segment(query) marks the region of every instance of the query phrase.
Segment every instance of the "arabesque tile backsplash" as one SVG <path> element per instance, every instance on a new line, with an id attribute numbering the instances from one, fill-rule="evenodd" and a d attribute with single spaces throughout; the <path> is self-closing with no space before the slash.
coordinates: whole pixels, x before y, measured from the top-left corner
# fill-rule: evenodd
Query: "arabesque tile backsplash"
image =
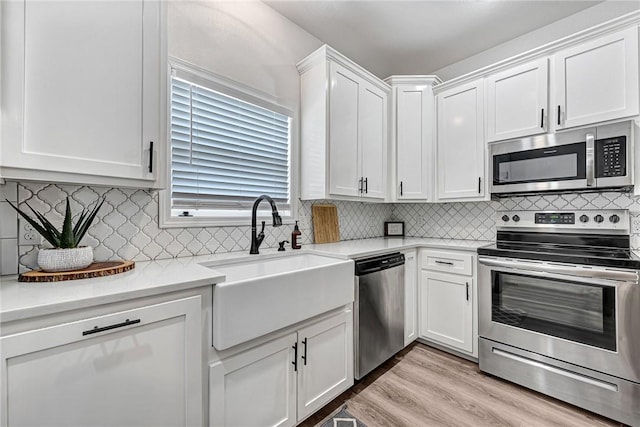
<path id="1" fill-rule="evenodd" d="M 158 227 L 158 193 L 144 190 L 23 182 L 18 185 L 18 200 L 24 209 L 26 201 L 35 209 L 43 213 L 54 223 L 62 221 L 66 196 L 84 208 L 104 195 L 106 201 L 83 243 L 93 246 L 95 260 L 125 259 L 139 261 L 248 250 L 250 226 L 174 228 L 164 229 Z M 493 240 L 495 236 L 495 211 L 500 210 L 629 209 L 632 219 L 640 216 L 640 199 L 621 192 L 594 193 L 516 197 L 487 202 L 445 203 L 402 203 L 392 204 L 333 201 L 338 207 L 341 239 L 348 240 L 383 236 L 383 221 L 391 219 L 405 221 L 406 235 L 416 237 L 477 240 Z M 311 201 L 302 201 L 299 213 L 303 244 L 312 243 Z M 263 247 L 276 247 L 278 241 L 289 240 L 292 226 L 285 225 L 279 228 L 268 227 Z M 21 270 L 30 269 L 36 266 L 37 246 L 20 246 L 19 261 Z M 633 249 L 640 250 L 640 233 L 632 234 L 631 245 Z"/>

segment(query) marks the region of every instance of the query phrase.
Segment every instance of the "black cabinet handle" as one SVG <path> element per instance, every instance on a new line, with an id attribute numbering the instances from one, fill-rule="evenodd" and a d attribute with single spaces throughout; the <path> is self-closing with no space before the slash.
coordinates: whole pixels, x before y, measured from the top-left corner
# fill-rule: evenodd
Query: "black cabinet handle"
<path id="1" fill-rule="evenodd" d="M 304 347 L 303 351 L 303 355 L 301 357 L 304 363 L 303 363 L 306 367 L 307 363 L 307 340 L 306 336 L 302 342 L 302 343 Z"/>
<path id="2" fill-rule="evenodd" d="M 294 350 L 294 359 L 292 362 L 292 363 L 294 367 L 294 371 L 297 372 L 297 355 L 298 343 L 296 342 L 292 347 Z"/>
<path id="3" fill-rule="evenodd" d="M 366 193 L 368 193 L 368 178 L 365 178 L 364 181 L 364 186 L 365 184 L 364 191 Z"/>
<path id="4" fill-rule="evenodd" d="M 149 152 L 149 165 L 148 169 L 149 173 L 152 173 L 153 171 L 153 150 L 154 142 L 152 141 L 150 141 Z"/>
<path id="5" fill-rule="evenodd" d="M 436 264 L 440 264 L 452 266 L 454 265 L 453 262 L 449 262 L 436 260 L 435 262 Z"/>
<path id="6" fill-rule="evenodd" d="M 481 194 L 481 177 L 478 177 L 478 194 Z"/>
<path id="7" fill-rule="evenodd" d="M 466 300 L 469 301 L 469 284 L 470 283 L 466 282 Z"/>
<path id="8" fill-rule="evenodd" d="M 403 193 L 403 183 L 401 180 L 400 185 L 400 194 L 402 197 Z"/>
<path id="9" fill-rule="evenodd" d="M 363 192 L 363 178 L 361 177 L 359 181 L 358 192 L 361 193 Z"/>
<path id="10" fill-rule="evenodd" d="M 92 329 L 81 332 L 83 336 L 89 335 L 106 331 L 131 325 L 140 323 L 141 321 L 140 319 L 136 319 L 132 320 L 127 319 L 123 322 L 103 327 L 96 326 Z"/>
<path id="11" fill-rule="evenodd" d="M 544 128 L 544 108 L 542 108 L 541 111 L 541 116 L 540 127 L 543 128 Z"/>
<path id="12" fill-rule="evenodd" d="M 559 104 L 557 107 L 557 125 L 561 125 L 561 107 Z"/>

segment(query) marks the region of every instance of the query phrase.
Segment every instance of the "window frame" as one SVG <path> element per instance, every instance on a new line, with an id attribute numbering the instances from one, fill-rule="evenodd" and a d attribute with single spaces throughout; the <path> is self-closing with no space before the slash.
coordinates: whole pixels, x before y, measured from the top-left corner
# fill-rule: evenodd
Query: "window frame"
<path id="1" fill-rule="evenodd" d="M 167 107 L 165 113 L 167 117 L 166 135 L 167 135 L 165 171 L 167 178 L 167 188 L 160 191 L 158 197 L 159 209 L 158 222 L 160 228 L 181 228 L 219 226 L 250 226 L 251 212 L 247 209 L 247 216 L 225 215 L 223 211 L 212 216 L 198 215 L 187 217 L 172 216 L 171 197 L 171 78 L 176 77 L 235 98 L 260 106 L 290 117 L 290 145 L 289 149 L 290 165 L 290 215 L 282 216 L 283 224 L 293 224 L 298 217 L 299 203 L 299 145 L 298 118 L 297 109 L 292 109 L 279 103 L 276 97 L 246 85 L 216 74 L 192 64 L 177 58 L 169 57 L 167 72 Z M 272 219 L 270 205 L 261 202 L 258 219 L 265 220 L 269 224 Z"/>

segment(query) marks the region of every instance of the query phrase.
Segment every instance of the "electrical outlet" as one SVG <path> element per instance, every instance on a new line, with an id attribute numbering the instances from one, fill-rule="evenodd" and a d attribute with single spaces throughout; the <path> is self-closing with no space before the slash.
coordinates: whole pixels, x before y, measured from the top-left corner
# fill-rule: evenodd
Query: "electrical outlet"
<path id="1" fill-rule="evenodd" d="M 631 221 L 631 233 L 634 234 L 640 234 L 640 216 L 632 216 Z"/>
<path id="2" fill-rule="evenodd" d="M 18 244 L 22 246 L 31 245 L 41 245 L 42 241 L 40 234 L 25 220 L 21 218 L 19 221 L 19 228 L 18 232 L 19 242 Z"/>

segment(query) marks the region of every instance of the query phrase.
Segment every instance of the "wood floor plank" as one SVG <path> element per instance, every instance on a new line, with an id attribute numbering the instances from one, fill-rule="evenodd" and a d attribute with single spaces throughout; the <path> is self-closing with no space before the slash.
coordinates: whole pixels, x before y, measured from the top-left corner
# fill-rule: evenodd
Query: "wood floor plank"
<path id="1" fill-rule="evenodd" d="M 416 427 L 451 426 L 459 427 L 498 426 L 590 427 L 621 426 L 621 424 L 501 379 L 480 372 L 477 364 L 416 342 L 363 379 L 316 414 L 301 424 L 302 427 L 313 427 L 339 406 L 346 403 L 348 411 L 370 427 Z"/>

